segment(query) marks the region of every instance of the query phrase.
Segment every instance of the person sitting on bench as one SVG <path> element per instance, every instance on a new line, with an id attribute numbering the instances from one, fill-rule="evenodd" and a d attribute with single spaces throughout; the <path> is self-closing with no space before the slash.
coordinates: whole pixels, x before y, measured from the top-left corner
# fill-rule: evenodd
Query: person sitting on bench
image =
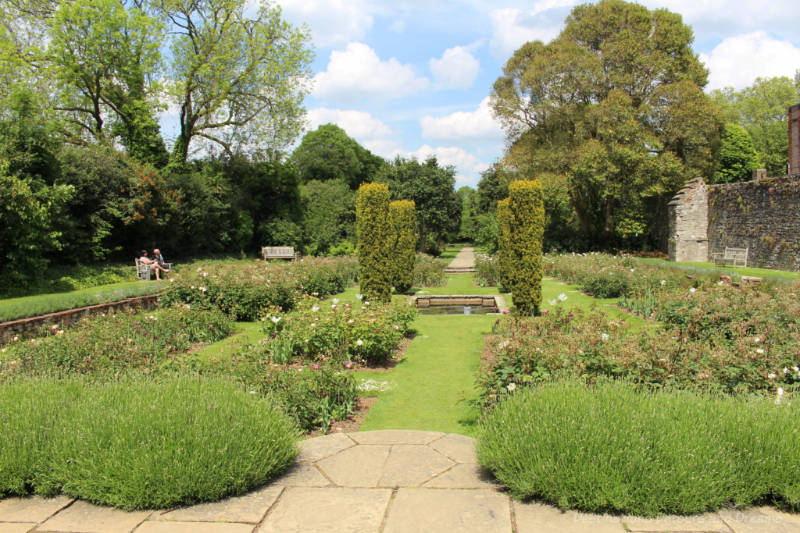
<path id="1" fill-rule="evenodd" d="M 156 276 L 156 280 L 160 280 L 160 272 L 165 271 L 158 263 L 157 261 L 148 257 L 146 250 L 142 250 L 140 255 L 139 262 L 142 264 L 148 265 L 151 271 L 155 271 Z"/>
<path id="2" fill-rule="evenodd" d="M 170 264 L 166 263 L 159 249 L 153 249 L 153 259 L 164 273 L 165 273 L 165 277 L 169 278 Z"/>

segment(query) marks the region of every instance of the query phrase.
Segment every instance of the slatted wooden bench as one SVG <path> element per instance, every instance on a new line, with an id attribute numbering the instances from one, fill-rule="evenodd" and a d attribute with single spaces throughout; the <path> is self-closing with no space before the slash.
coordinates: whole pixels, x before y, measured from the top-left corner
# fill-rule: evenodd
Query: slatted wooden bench
<path id="1" fill-rule="evenodd" d="M 262 248 L 262 255 L 264 260 L 277 259 L 283 259 L 296 260 L 298 255 L 295 251 L 293 247 L 266 246 Z"/>
<path id="2" fill-rule="evenodd" d="M 715 265 L 722 265 L 746 267 L 748 259 L 749 248 L 742 248 L 726 247 L 724 252 L 720 252 L 712 253 L 712 259 Z"/>
<path id="3" fill-rule="evenodd" d="M 147 264 L 140 262 L 139 258 L 135 258 L 135 262 L 137 278 L 141 281 L 149 281 L 151 277 L 153 271 L 152 264 Z M 172 263 L 164 263 L 167 270 L 171 270 Z"/>

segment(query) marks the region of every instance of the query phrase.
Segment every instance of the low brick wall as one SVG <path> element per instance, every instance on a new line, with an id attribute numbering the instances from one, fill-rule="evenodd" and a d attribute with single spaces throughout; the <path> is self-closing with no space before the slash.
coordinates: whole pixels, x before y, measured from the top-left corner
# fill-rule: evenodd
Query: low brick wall
<path id="1" fill-rule="evenodd" d="M 28 332 L 36 331 L 44 326 L 56 325 L 62 328 L 67 327 L 85 317 L 119 310 L 136 309 L 151 309 L 156 307 L 159 298 L 158 294 L 148 295 L 130 298 L 114 302 L 110 302 L 47 314 L 35 317 L 26 318 L 0 323 L 0 344 L 5 343 L 15 335 L 23 335 Z"/>

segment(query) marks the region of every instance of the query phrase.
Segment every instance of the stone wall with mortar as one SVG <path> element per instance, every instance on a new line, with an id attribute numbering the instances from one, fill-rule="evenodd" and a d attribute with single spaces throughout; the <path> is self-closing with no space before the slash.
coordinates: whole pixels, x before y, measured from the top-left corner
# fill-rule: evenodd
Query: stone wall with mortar
<path id="1" fill-rule="evenodd" d="M 708 215 L 708 229 L 709 253 L 724 251 L 725 247 L 749 247 L 748 266 L 800 271 L 800 176 L 795 175 L 730 184 L 709 186 Z"/>
<path id="2" fill-rule="evenodd" d="M 708 187 L 701 178 L 696 178 L 688 183 L 669 203 L 669 226 L 668 253 L 671 260 L 676 261 L 697 262 L 706 261 L 709 256 L 708 243 Z"/>

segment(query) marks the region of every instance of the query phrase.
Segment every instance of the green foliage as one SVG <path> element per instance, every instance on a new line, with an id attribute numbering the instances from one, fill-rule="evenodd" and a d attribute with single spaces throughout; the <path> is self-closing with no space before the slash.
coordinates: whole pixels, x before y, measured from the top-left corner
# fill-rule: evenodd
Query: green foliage
<path id="1" fill-rule="evenodd" d="M 498 255 L 476 254 L 475 261 L 476 272 L 475 276 L 477 284 L 483 287 L 499 287 L 503 293 L 502 279 L 500 273 L 500 268 Z"/>
<path id="2" fill-rule="evenodd" d="M 41 181 L 30 178 L 19 178 L 9 174 L 7 161 L 0 160 L 0 290 L 6 291 L 12 287 L 25 284 L 43 273 L 47 264 L 44 256 L 47 252 L 60 248 L 59 238 L 61 233 L 54 229 L 54 218 L 72 194 L 72 188 L 68 186 L 46 186 Z"/>
<path id="3" fill-rule="evenodd" d="M 353 240 L 355 236 L 355 194 L 350 189 L 346 182 L 336 179 L 328 181 L 321 181 L 314 179 L 301 187 L 301 193 L 304 215 L 303 219 L 304 237 L 306 245 L 306 252 L 311 255 L 326 254 L 336 245 L 347 240 Z"/>
<path id="4" fill-rule="evenodd" d="M 266 263 L 260 260 L 244 263 L 208 263 L 200 265 L 192 272 L 186 272 L 173 277 L 174 281 L 159 301 L 160 305 L 168 307 L 178 303 L 204 309 L 218 309 L 238 320 L 254 321 L 259 319 L 267 308 L 277 307 L 287 310 L 292 309 L 298 296 L 302 294 L 313 294 L 317 296 L 325 296 L 340 292 L 354 283 L 358 266 L 352 257 L 336 258 L 305 258 L 295 263 Z"/>
<path id="5" fill-rule="evenodd" d="M 800 444 L 800 431 L 796 427 L 798 405 L 778 405 L 766 400 L 703 396 L 682 392 L 643 393 L 626 383 L 603 383 L 591 388 L 573 380 L 514 394 L 490 414 L 480 434 L 477 450 L 479 461 L 520 499 L 539 498 L 562 507 L 598 513 L 607 512 L 649 516 L 661 514 L 694 514 L 718 509 L 731 504 L 742 508 L 768 500 L 796 511 L 800 505 L 800 462 L 795 451 Z"/>
<path id="6" fill-rule="evenodd" d="M 514 274 L 513 251 L 511 237 L 513 229 L 512 226 L 512 214 L 510 208 L 510 199 L 506 198 L 497 202 L 497 208 L 496 224 L 497 230 L 497 251 L 498 257 L 497 266 L 499 278 L 499 283 L 509 291 L 513 291 Z"/>
<path id="7" fill-rule="evenodd" d="M 0 421 L 4 430 L 0 436 L 0 496 L 22 496 L 33 493 L 50 496 L 61 493 L 101 505 L 109 505 L 126 509 L 160 509 L 216 500 L 255 489 L 282 472 L 293 462 L 298 452 L 294 426 L 273 401 L 249 394 L 239 386 L 221 380 L 186 377 L 172 377 L 163 379 L 133 378 L 102 383 L 81 379 L 19 379 L 0 386 Z"/>
<path id="8" fill-rule="evenodd" d="M 339 127 L 333 124 L 325 124 L 306 134 L 292 155 L 291 162 L 297 168 L 300 178 L 305 182 L 316 180 L 324 181 L 335 180 L 345 183 L 352 189 L 356 189 L 361 183 L 370 181 L 374 178 L 377 171 L 384 163 L 380 157 L 374 155 L 349 136 Z"/>
<path id="9" fill-rule="evenodd" d="M 396 292 L 403 294 L 407 293 L 414 284 L 414 279 L 416 256 L 416 247 L 418 240 L 416 229 L 416 220 L 415 205 L 413 201 L 405 200 L 400 200 L 389 203 L 389 215 L 392 228 L 391 247 L 393 251 L 392 264 L 392 279 Z"/>
<path id="10" fill-rule="evenodd" d="M 359 188 L 356 200 L 356 215 L 359 262 L 359 280 L 361 291 L 367 299 L 382 302 L 389 302 L 391 294 L 392 271 L 391 228 L 389 222 L 389 190 L 387 184 L 373 183 L 364 183 Z"/>
<path id="11" fill-rule="evenodd" d="M 413 284 L 417 287 L 440 287 L 446 285 L 446 278 L 445 271 L 448 265 L 447 261 L 425 254 L 417 253 L 414 265 L 413 278 Z"/>
<path id="12" fill-rule="evenodd" d="M 732 123 L 727 123 L 721 139 L 721 147 L 719 152 L 717 168 L 714 178 L 714 183 L 727 183 L 739 181 L 747 181 L 751 179 L 752 173 L 759 165 L 758 156 L 748 132 L 742 127 Z"/>
<path id="13" fill-rule="evenodd" d="M 479 210 L 483 213 L 495 212 L 497 206 L 497 202 L 508 197 L 508 185 L 513 179 L 510 173 L 504 168 L 500 162 L 495 162 L 491 167 L 481 173 L 481 178 L 479 181 L 477 191 L 477 205 Z"/>
<path id="14" fill-rule="evenodd" d="M 377 181 L 388 183 L 394 200 L 410 200 L 415 203 L 420 240 L 417 248 L 437 256 L 443 246 L 449 233 L 458 231 L 460 224 L 461 202 L 455 191 L 455 169 L 451 166 L 441 167 L 435 157 L 430 157 L 423 164 L 414 159 L 399 158 L 382 168 Z"/>
<path id="15" fill-rule="evenodd" d="M 478 198 L 477 191 L 470 187 L 464 186 L 458 189 L 457 194 L 461 200 L 461 225 L 458 231 L 457 239 L 460 241 L 474 242 L 477 229 L 478 205 L 477 207 Z"/>
<path id="16" fill-rule="evenodd" d="M 509 199 L 508 270 L 503 266 L 504 274 L 509 279 L 514 304 L 520 313 L 528 315 L 538 315 L 541 302 L 541 283 L 543 270 L 542 259 L 542 240 L 545 222 L 542 187 L 538 180 L 516 180 L 509 185 Z"/>
<path id="17" fill-rule="evenodd" d="M 296 309 L 285 315 L 277 309 L 268 310 L 262 318 L 263 328 L 268 337 L 258 345 L 257 352 L 265 354 L 265 358 L 277 363 L 287 363 L 298 359 L 319 362 L 333 361 L 340 364 L 346 361 L 370 365 L 383 364 L 389 360 L 403 338 L 410 332 L 411 324 L 416 315 L 416 310 L 406 304 L 387 306 L 370 302 L 354 307 L 349 304 L 339 304 L 336 298 L 333 303 L 323 302 L 315 298 L 309 298 L 297 304 Z"/>
<path id="18" fill-rule="evenodd" d="M 114 375 L 138 368 L 152 368 L 165 362 L 169 356 L 175 356 L 187 350 L 195 342 L 214 342 L 228 336 L 234 328 L 231 319 L 218 311 L 201 311 L 182 308 L 173 308 L 156 312 L 110 315 L 92 320 L 86 320 L 66 330 L 53 328 L 48 336 L 25 341 L 21 340 L 8 345 L 7 360 L 0 366 L 10 373 L 19 372 L 29 375 L 104 374 Z"/>
<path id="19" fill-rule="evenodd" d="M 721 127 L 718 109 L 703 92 L 707 73 L 691 48 L 692 33 L 679 16 L 664 9 L 649 10 L 641 5 L 614 0 L 575 6 L 559 36 L 547 45 L 537 41 L 524 44 L 504 66 L 504 75 L 494 83 L 492 105 L 506 130 L 510 147 L 504 163 L 522 176 L 549 173 L 563 178 L 583 239 L 594 245 L 643 245 L 654 240 L 650 235 L 657 220 L 655 205 L 681 188 L 687 176 L 711 175 L 714 155 Z"/>
<path id="20" fill-rule="evenodd" d="M 499 248 L 498 238 L 499 230 L 496 213 L 489 213 L 481 214 L 476 217 L 475 242 L 479 248 L 488 253 L 493 254 L 497 252 Z"/>
<path id="21" fill-rule="evenodd" d="M 730 87 L 712 92 L 712 97 L 724 109 L 728 120 L 746 129 L 751 138 L 759 160 L 770 175 L 782 175 L 786 173 L 788 162 L 788 108 L 800 102 L 800 76 L 793 80 L 788 77 L 774 77 L 772 78 L 757 78 L 753 85 L 737 91 Z"/>

